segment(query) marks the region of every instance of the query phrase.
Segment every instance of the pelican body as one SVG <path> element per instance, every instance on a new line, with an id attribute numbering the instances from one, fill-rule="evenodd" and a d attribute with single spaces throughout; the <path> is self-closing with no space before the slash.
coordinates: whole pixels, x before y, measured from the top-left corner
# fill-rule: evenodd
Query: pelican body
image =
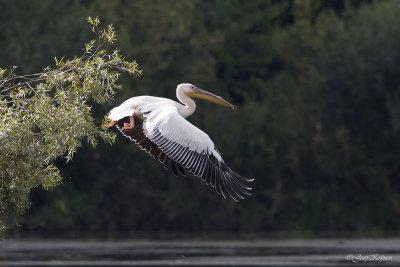
<path id="1" fill-rule="evenodd" d="M 246 183 L 254 180 L 242 177 L 231 170 L 224 162 L 220 154 L 208 135 L 184 119 L 195 112 L 196 104 L 192 98 L 200 98 L 234 109 L 234 106 L 220 97 L 198 88 L 188 83 L 178 84 L 176 92 L 177 98 L 181 103 L 165 98 L 150 96 L 139 96 L 128 99 L 110 111 L 108 117 L 112 122 L 102 127 L 108 128 L 114 126 L 125 136 L 162 163 L 167 170 L 171 169 L 175 175 L 191 175 L 199 177 L 214 188 L 218 194 L 221 194 L 225 199 L 227 194 L 237 202 L 238 198 L 244 199 L 244 195 L 251 195 L 250 190 Z"/>

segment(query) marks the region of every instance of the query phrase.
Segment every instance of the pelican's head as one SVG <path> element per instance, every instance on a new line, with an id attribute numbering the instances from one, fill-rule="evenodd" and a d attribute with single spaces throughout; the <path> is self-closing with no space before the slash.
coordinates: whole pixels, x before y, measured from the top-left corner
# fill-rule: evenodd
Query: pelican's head
<path id="1" fill-rule="evenodd" d="M 234 106 L 220 97 L 211 93 L 201 89 L 189 83 L 182 83 L 177 86 L 177 94 L 179 94 L 183 92 L 186 96 L 193 98 L 201 98 L 214 103 L 234 109 Z"/>

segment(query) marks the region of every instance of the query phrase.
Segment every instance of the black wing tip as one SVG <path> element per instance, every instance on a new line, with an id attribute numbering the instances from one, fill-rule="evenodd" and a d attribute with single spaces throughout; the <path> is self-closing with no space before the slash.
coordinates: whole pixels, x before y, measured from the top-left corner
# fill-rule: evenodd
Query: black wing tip
<path id="1" fill-rule="evenodd" d="M 228 171 L 224 172 L 223 179 L 224 177 L 225 183 L 224 181 L 225 188 L 228 192 L 229 194 L 235 202 L 238 202 L 236 196 L 240 198 L 241 199 L 245 199 L 245 196 L 249 196 L 253 194 L 250 191 L 253 189 L 242 182 L 251 182 L 255 180 L 253 179 L 248 179 L 241 176 L 232 171 L 232 170 L 228 169 Z M 234 195 L 235 197 L 232 196 Z"/>
<path id="2" fill-rule="evenodd" d="M 250 191 L 254 189 L 246 185 L 246 183 L 255 181 L 253 180 L 255 179 L 245 178 L 237 174 L 224 164 L 224 166 L 214 163 L 211 172 L 207 169 L 203 174 L 199 175 L 194 174 L 193 172 L 189 172 L 189 176 L 190 175 L 198 177 L 209 186 L 213 187 L 217 194 L 222 196 L 226 200 L 228 195 L 229 197 L 236 202 L 240 202 L 238 201 L 246 198 L 244 197 L 253 195 Z"/>
<path id="3" fill-rule="evenodd" d="M 255 181 L 255 179 L 242 177 L 243 176 L 238 175 L 235 173 L 236 176 L 241 180 L 245 182 L 249 182 L 248 183 Z"/>

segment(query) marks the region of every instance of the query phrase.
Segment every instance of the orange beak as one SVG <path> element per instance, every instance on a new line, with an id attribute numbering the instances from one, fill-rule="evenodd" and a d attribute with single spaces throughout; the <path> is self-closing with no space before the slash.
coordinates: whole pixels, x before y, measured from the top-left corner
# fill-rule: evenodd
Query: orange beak
<path id="1" fill-rule="evenodd" d="M 199 88 L 193 88 L 194 91 L 190 93 L 186 93 L 187 96 L 194 98 L 201 98 L 203 99 L 214 103 L 220 105 L 234 109 L 234 106 L 225 100 L 220 97 L 209 92 L 201 89 Z"/>

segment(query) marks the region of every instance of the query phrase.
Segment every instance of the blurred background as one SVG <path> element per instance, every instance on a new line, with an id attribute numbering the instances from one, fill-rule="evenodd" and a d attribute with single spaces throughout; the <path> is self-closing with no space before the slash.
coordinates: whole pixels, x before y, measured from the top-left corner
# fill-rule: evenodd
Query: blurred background
<path id="1" fill-rule="evenodd" d="M 51 190 L 37 188 L 31 192 L 31 207 L 11 235 L 120 236 L 131 237 L 176 234 L 196 236 L 267 233 L 279 236 L 328 236 L 347 235 L 391 236 L 400 234 L 400 5 L 399 1 L 301 0 L 294 1 L 242 0 L 211 1 L 195 0 L 163 1 L 159 0 L 113 1 L 92 0 L 68 1 L 43 0 L 39 1 L 0 0 L 0 67 L 5 68 L 17 64 L 20 74 L 39 72 L 45 67 L 54 64 L 53 56 L 71 58 L 81 54 L 84 44 L 93 37 L 85 20 L 87 16 L 100 17 L 102 25 L 114 24 L 117 34 L 117 45 L 128 60 L 137 60 L 144 74 L 140 77 L 121 77 L 122 90 L 118 92 L 114 102 L 93 109 L 99 124 L 109 110 L 129 97 L 146 94 L 175 99 L 176 84 L 189 82 L 223 97 L 239 107 L 234 111 L 198 100 L 196 113 L 188 120 L 209 134 L 229 166 L 243 176 L 254 178 L 253 195 L 238 203 L 223 199 L 198 179 L 191 177 L 176 177 L 165 171 L 160 164 L 120 135 L 113 146 L 101 143 L 94 149 L 89 145 L 80 148 L 72 162 L 61 159 L 56 163 L 62 169 L 63 183 Z"/>

